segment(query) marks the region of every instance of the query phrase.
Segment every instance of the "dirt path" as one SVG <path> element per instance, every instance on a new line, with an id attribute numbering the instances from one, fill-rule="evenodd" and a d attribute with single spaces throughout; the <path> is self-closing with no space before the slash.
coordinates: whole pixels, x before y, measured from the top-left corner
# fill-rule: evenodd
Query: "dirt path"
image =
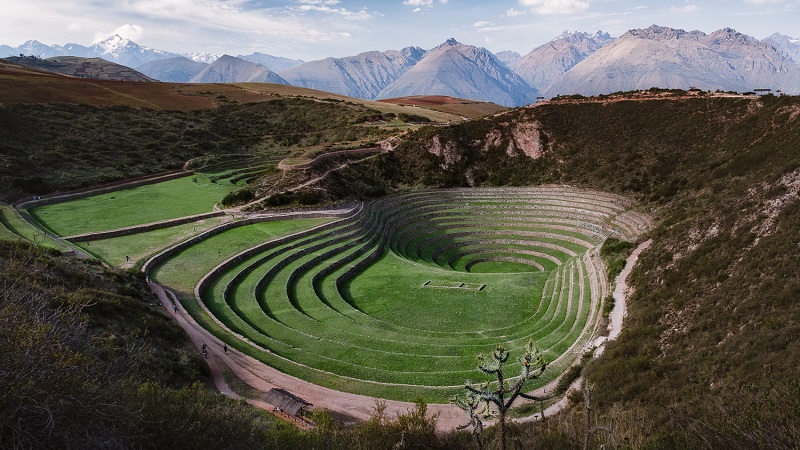
<path id="1" fill-rule="evenodd" d="M 229 349 L 226 355 L 223 350 L 223 343 L 204 329 L 179 307 L 177 314 L 172 311 L 173 301 L 160 285 L 150 282 L 149 286 L 158 297 L 165 308 L 174 316 L 178 323 L 187 333 L 200 353 L 203 342 L 208 344 L 209 352 L 208 361 L 215 385 L 220 392 L 232 398 L 239 398 L 230 388 L 224 380 L 222 365 L 226 366 L 240 379 L 254 388 L 264 392 L 272 388 L 282 388 L 313 404 L 315 408 L 326 408 L 345 417 L 349 416 L 356 420 L 368 419 L 374 410 L 376 399 L 366 396 L 342 392 L 316 385 L 283 373 L 251 357 L 234 350 Z M 448 404 L 430 404 L 428 408 L 429 413 L 438 415 L 437 425 L 440 430 L 451 430 L 466 421 L 464 413 L 455 406 Z M 414 407 L 414 403 L 386 400 L 388 417 L 407 412 Z M 252 405 L 271 411 L 272 406 L 262 401 L 247 401 Z"/>
<path id="2" fill-rule="evenodd" d="M 627 278 L 638 260 L 639 254 L 651 246 L 652 240 L 647 240 L 638 246 L 628 257 L 624 268 L 615 281 L 615 289 L 612 295 L 615 301 L 614 306 L 610 314 L 609 335 L 598 338 L 594 342 L 595 351 L 593 355 L 596 359 L 602 354 L 608 341 L 615 340 L 621 331 L 623 319 L 626 314 L 626 299 L 631 293 L 627 285 Z M 552 416 L 565 408 L 568 404 L 568 400 L 566 395 L 544 410 L 544 416 Z M 542 397 L 554 390 L 559 380 L 556 379 L 530 394 Z M 541 413 L 515 420 L 519 422 L 529 422 L 541 419 Z M 583 377 L 579 377 L 570 387 L 570 389 L 581 389 L 583 382 Z"/>
<path id="3" fill-rule="evenodd" d="M 597 350 L 595 356 L 600 356 L 604 350 L 606 341 L 615 340 L 619 334 L 622 328 L 623 321 L 627 311 L 626 300 L 630 293 L 627 283 L 627 279 L 635 264 L 638 260 L 639 255 L 652 244 L 652 240 L 649 239 L 638 246 L 629 256 L 626 261 L 625 267 L 617 277 L 613 294 L 614 301 L 614 306 L 610 314 L 609 334 L 607 338 L 597 346 Z"/>

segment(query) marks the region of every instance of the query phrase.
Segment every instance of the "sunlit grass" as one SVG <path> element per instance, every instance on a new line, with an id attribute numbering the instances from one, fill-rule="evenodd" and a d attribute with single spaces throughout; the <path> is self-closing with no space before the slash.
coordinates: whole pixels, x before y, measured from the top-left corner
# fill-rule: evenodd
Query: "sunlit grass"
<path id="1" fill-rule="evenodd" d="M 59 235 L 66 236 L 125 227 L 208 212 L 226 195 L 239 187 L 227 181 L 215 179 L 221 174 L 198 174 L 167 181 L 39 207 L 31 209 L 31 214 L 43 225 Z"/>

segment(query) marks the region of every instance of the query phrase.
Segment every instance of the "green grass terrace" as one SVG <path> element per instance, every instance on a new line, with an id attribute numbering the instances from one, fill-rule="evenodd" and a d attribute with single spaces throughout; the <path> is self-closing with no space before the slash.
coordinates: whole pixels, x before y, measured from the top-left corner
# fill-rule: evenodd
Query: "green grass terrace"
<path id="1" fill-rule="evenodd" d="M 621 196 L 561 186 L 526 188 L 429 190 L 391 196 L 359 206 L 337 216 L 265 222 L 243 221 L 221 225 L 161 253 L 143 266 L 153 279 L 177 291 L 185 309 L 202 325 L 231 346 L 287 373 L 338 390 L 392 399 L 412 400 L 420 396 L 430 402 L 444 402 L 465 380 L 476 376 L 475 356 L 503 343 L 515 353 L 532 338 L 552 363 L 540 383 L 544 384 L 566 369 L 594 336 L 602 299 L 609 293 L 605 273 L 598 250 L 608 236 L 634 241 L 649 225 L 649 218 L 632 210 L 632 203 Z"/>

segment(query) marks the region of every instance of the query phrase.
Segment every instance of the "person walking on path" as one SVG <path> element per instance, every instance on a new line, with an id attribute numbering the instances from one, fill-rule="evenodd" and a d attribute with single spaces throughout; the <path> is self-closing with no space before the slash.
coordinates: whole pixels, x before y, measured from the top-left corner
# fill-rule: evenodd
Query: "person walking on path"
<path id="1" fill-rule="evenodd" d="M 174 313 L 178 313 L 176 312 L 178 311 L 177 304 L 173 303 L 173 305 L 172 305 Z"/>
<path id="2" fill-rule="evenodd" d="M 206 343 L 203 343 L 202 346 L 202 351 L 204 358 L 207 358 L 208 352 L 208 347 Z"/>
<path id="3" fill-rule="evenodd" d="M 228 349 L 227 344 L 225 344 L 223 345 L 224 353 L 227 354 Z"/>

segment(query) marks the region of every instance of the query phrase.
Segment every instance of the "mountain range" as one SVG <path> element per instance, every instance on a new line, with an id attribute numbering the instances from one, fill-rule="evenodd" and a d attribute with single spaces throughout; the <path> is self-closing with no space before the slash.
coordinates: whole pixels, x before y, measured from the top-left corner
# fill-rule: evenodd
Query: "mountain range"
<path id="1" fill-rule="evenodd" d="M 683 30 L 654 26 L 644 29 L 631 30 L 588 56 L 548 86 L 543 93 L 550 98 L 560 93 L 590 95 L 626 90 L 647 89 L 653 87 L 680 89 L 718 90 L 744 92 L 760 88 L 767 88 L 795 94 L 800 92 L 800 65 L 783 55 L 775 46 L 727 28 L 708 34 L 698 31 L 687 32 Z"/>
<path id="2" fill-rule="evenodd" d="M 709 34 L 654 25 L 648 28 L 631 30 L 615 39 L 607 33 L 566 32 L 524 55 L 509 51 L 494 54 L 483 48 L 463 44 L 451 39 L 429 51 L 415 46 L 397 50 L 364 52 L 354 56 L 306 62 L 258 53 L 237 56 L 196 53 L 182 55 L 146 47 L 115 35 L 87 47 L 76 44 L 47 46 L 36 41 L 29 41 L 18 47 L 0 45 L 0 54 L 18 55 L 98 57 L 133 68 L 152 78 L 172 82 L 265 82 L 296 85 L 359 98 L 380 99 L 418 95 L 442 95 L 488 101 L 507 106 L 526 105 L 541 97 L 576 94 L 591 95 L 650 88 L 719 90 L 744 92 L 760 88 L 800 95 L 800 40 L 776 33 L 762 40 L 725 28 Z"/>

